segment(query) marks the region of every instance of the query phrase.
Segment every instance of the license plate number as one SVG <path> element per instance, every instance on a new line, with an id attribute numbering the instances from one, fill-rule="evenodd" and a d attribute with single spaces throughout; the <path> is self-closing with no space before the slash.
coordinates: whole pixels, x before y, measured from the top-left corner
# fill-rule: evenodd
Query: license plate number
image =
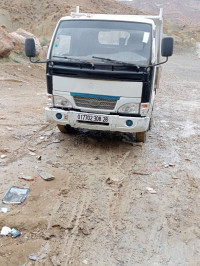
<path id="1" fill-rule="evenodd" d="M 90 122 L 99 123 L 104 123 L 108 124 L 109 122 L 109 117 L 107 116 L 102 115 L 90 114 L 86 114 L 81 113 L 77 114 L 77 120 L 80 121 Z"/>

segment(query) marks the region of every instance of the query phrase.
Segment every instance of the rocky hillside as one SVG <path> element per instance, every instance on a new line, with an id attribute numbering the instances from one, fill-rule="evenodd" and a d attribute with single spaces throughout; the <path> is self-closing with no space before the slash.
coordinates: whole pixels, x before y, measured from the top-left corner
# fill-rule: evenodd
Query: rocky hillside
<path id="1" fill-rule="evenodd" d="M 124 14 L 140 14 L 144 12 L 158 15 L 160 7 L 164 7 L 164 19 L 165 17 L 164 29 L 166 34 L 174 36 L 176 42 L 179 46 L 186 45 L 193 45 L 196 41 L 200 41 L 200 30 L 197 24 L 191 24 L 191 18 L 194 22 L 199 19 L 198 15 L 196 11 L 200 5 L 200 0 L 185 0 L 180 2 L 180 0 L 169 0 L 165 3 L 164 0 L 157 0 L 156 5 L 154 0 L 143 0 L 139 1 L 135 0 L 131 2 L 120 2 L 116 0 L 57 0 L 15 0 L 15 6 L 12 1 L 2 0 L 0 2 L 0 25 L 6 28 L 10 32 L 16 31 L 19 27 L 34 34 L 46 43 L 48 43 L 58 20 L 61 17 L 69 14 L 75 11 L 77 5 L 80 5 L 80 12 L 97 13 Z M 168 14 L 170 14 L 178 20 L 170 21 Z M 182 21 L 185 23 L 180 25 L 177 21 Z M 186 2 L 191 4 L 191 6 L 186 5 Z M 187 12 L 187 8 L 188 6 L 188 15 Z"/>
<path id="2" fill-rule="evenodd" d="M 76 10 L 76 6 L 79 5 L 80 7 L 80 12 L 99 13 L 106 13 L 137 14 L 138 11 L 132 7 L 126 5 L 115 0 L 69 0 L 62 1 L 64 0 L 15 0 L 15 5 L 12 1 L 2 0 L 0 2 L 0 26 L 4 25 L 8 31 L 14 31 L 18 28 L 22 28 L 31 32 L 35 34 L 40 37 L 50 37 L 52 33 L 59 18 L 63 16 L 68 15 Z"/>
<path id="3" fill-rule="evenodd" d="M 200 0 L 155 0 L 139 0 L 141 1 L 135 0 L 130 1 L 132 2 L 128 2 L 129 5 L 140 10 L 141 10 L 152 13 L 158 13 L 160 8 L 163 8 L 165 17 L 177 24 L 184 25 L 199 25 L 200 27 Z"/>
<path id="4" fill-rule="evenodd" d="M 141 11 L 146 12 L 150 14 L 158 14 L 160 8 L 163 8 L 163 12 L 165 31 L 166 34 L 174 36 L 176 44 L 178 47 L 178 49 L 186 47 L 194 47 L 196 44 L 196 42 L 200 42 L 200 0 L 147 0 L 134 0 L 127 2 L 123 2 L 130 7 L 133 7 Z"/>

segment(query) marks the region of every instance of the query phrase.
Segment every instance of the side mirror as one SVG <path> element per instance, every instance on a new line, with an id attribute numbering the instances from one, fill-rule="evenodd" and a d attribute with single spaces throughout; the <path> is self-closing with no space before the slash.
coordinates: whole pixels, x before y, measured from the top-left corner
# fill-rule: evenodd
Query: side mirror
<path id="1" fill-rule="evenodd" d="M 163 57 L 167 57 L 172 56 L 173 52 L 173 37 L 165 37 L 162 39 L 161 50 L 161 54 Z"/>
<path id="2" fill-rule="evenodd" d="M 25 53 L 27 57 L 32 58 L 30 57 L 35 57 L 36 55 L 36 51 L 35 42 L 33 38 L 27 38 L 25 41 Z"/>

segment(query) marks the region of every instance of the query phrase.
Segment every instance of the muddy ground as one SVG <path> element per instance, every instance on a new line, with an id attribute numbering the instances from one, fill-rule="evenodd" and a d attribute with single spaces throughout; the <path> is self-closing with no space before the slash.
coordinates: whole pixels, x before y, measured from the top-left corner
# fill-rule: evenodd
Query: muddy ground
<path id="1" fill-rule="evenodd" d="M 10 186 L 30 187 L 30 191 L 26 200 L 21 205 L 5 205 L 10 207 L 10 213 L 0 213 L 0 227 L 7 226 L 20 230 L 23 234 L 17 238 L 6 236 L 0 237 L 0 266 L 43 265 L 73 265 L 162 266 L 200 266 L 200 144 L 200 60 L 190 54 L 175 54 L 163 68 L 161 87 L 157 94 L 153 116 L 153 124 L 146 144 L 136 143 L 131 135 L 85 131 L 79 131 L 74 135 L 65 135 L 59 132 L 55 125 L 49 124 L 45 121 L 44 109 L 46 102 L 45 68 L 39 65 L 32 65 L 23 59 L 6 62 L 1 62 L 0 75 L 0 197 L 1 200 Z M 55 175 L 55 180 L 45 181 L 37 174 L 40 169 Z M 37 260 L 32 262 L 29 258 L 29 254 L 37 254 Z M 147 193 L 147 187 L 153 188 L 157 194 Z M 31 177 L 34 181 L 26 181 L 19 177 Z"/>

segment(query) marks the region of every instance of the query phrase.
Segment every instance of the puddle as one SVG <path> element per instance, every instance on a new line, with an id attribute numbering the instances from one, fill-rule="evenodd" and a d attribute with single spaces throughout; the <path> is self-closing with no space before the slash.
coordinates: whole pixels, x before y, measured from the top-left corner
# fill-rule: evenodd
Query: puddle
<path id="1" fill-rule="evenodd" d="M 194 101 L 188 100 L 178 100 L 176 101 L 177 105 L 178 106 L 182 107 L 183 106 L 189 110 L 187 111 L 192 110 L 199 109 L 200 107 L 199 105 L 200 103 L 199 99 L 198 99 Z M 196 92 L 196 90 L 193 91 Z"/>
<path id="2" fill-rule="evenodd" d="M 196 125 L 192 122 L 187 120 L 185 125 L 181 133 L 181 137 L 187 137 L 185 138 L 192 136 L 190 135 L 194 135 L 196 134 L 195 127 Z"/>

